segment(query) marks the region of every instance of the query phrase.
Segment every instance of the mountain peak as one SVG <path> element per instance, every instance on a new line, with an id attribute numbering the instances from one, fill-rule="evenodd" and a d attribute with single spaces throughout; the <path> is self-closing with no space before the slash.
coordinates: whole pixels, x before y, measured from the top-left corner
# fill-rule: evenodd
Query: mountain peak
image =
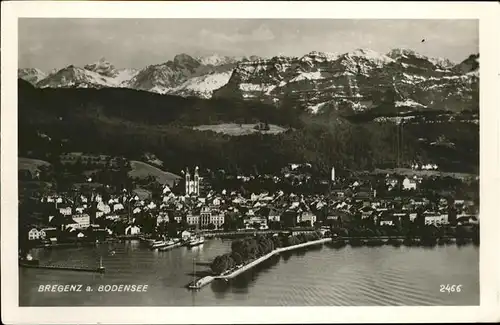
<path id="1" fill-rule="evenodd" d="M 108 77 L 112 77 L 116 75 L 116 70 L 114 66 L 108 61 L 103 57 L 101 57 L 97 62 L 90 64 L 84 65 L 84 69 L 95 72 Z"/>
<path id="2" fill-rule="evenodd" d="M 213 65 L 215 66 L 228 63 L 233 63 L 227 61 L 235 61 L 233 60 L 229 57 L 225 56 L 218 55 L 220 54 L 213 53 L 213 54 L 208 55 L 196 58 L 199 60 L 201 64 L 206 65 Z"/>
<path id="3" fill-rule="evenodd" d="M 375 63 L 378 65 L 382 65 L 390 63 L 394 61 L 394 59 L 387 55 L 368 49 L 356 49 L 354 50 L 349 52 L 344 55 L 344 57 L 357 58 L 361 58 Z"/>
<path id="4" fill-rule="evenodd" d="M 332 61 L 338 59 L 339 55 L 338 53 L 326 52 L 315 51 L 311 51 L 302 58 L 309 57 L 319 59 L 324 59 L 328 61 Z"/>
<path id="5" fill-rule="evenodd" d="M 175 55 L 173 62 L 178 64 L 191 63 L 196 61 L 194 58 L 189 55 L 185 53 Z"/>
<path id="6" fill-rule="evenodd" d="M 18 78 L 20 78 L 34 85 L 46 77 L 46 73 L 37 68 L 20 68 L 22 69 L 18 69 Z"/>
<path id="7" fill-rule="evenodd" d="M 389 57 L 393 59 L 395 59 L 409 57 L 424 58 L 424 59 L 428 58 L 418 53 L 411 49 L 405 48 L 395 48 L 390 51 L 387 55 Z"/>

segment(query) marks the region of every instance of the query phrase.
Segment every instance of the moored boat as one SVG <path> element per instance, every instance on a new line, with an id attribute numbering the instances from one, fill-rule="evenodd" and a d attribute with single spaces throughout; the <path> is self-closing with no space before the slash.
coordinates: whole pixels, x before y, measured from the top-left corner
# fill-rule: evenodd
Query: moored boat
<path id="1" fill-rule="evenodd" d="M 191 247 L 203 244 L 205 239 L 203 238 L 205 237 L 196 237 L 192 239 L 188 242 L 188 246 Z"/>
<path id="2" fill-rule="evenodd" d="M 168 241 L 160 240 L 159 240 L 152 242 L 150 245 L 151 249 L 156 249 L 170 245 L 168 243 Z"/>
<path id="3" fill-rule="evenodd" d="M 19 265 L 22 266 L 39 266 L 39 260 L 34 259 L 28 260 L 30 259 L 19 259 Z"/>
<path id="4" fill-rule="evenodd" d="M 178 246 L 179 242 L 180 241 L 176 241 L 172 239 L 167 241 L 166 240 L 166 245 L 159 248 L 157 248 L 161 251 L 165 251 L 175 247 Z"/>

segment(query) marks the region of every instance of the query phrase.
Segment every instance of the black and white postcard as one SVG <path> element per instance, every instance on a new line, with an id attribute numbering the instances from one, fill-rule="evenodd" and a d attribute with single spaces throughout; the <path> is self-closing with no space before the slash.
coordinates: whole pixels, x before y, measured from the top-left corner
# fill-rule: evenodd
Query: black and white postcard
<path id="1" fill-rule="evenodd" d="M 220 2 L 216 3 L 132 2 L 2 3 L 2 317 L 6 323 L 204 323 L 498 321 L 498 219 L 495 211 L 498 186 L 498 33 L 496 4 L 410 3 Z"/>

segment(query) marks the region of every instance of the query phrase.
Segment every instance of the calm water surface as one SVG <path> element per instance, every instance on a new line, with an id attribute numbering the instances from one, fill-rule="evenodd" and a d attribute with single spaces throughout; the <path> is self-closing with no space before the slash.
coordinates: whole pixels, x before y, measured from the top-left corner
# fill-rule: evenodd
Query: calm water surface
<path id="1" fill-rule="evenodd" d="M 101 255 L 106 269 L 106 274 L 101 274 L 19 268 L 20 306 L 212 306 L 216 305 L 257 306 L 363 306 L 386 305 L 479 305 L 479 248 L 472 245 L 460 247 L 454 245 L 431 248 L 409 247 L 347 247 L 339 249 L 324 246 L 278 256 L 228 282 L 216 281 L 197 292 L 192 292 L 184 287 L 193 279 L 193 259 L 195 263 L 196 274 L 201 275 L 215 256 L 229 251 L 231 241 L 207 240 L 202 246 L 191 248 L 183 247 L 164 252 L 150 250 L 136 241 L 100 245 L 96 248 L 90 247 L 51 250 L 41 249 L 34 251 L 33 255 L 43 263 L 71 266 L 97 266 Z M 39 286 L 48 284 L 81 284 L 92 286 L 95 292 L 38 292 Z M 148 284 L 147 293 L 121 292 L 97 292 L 98 285 Z M 462 291 L 458 293 L 440 293 L 440 284 L 462 284 Z"/>

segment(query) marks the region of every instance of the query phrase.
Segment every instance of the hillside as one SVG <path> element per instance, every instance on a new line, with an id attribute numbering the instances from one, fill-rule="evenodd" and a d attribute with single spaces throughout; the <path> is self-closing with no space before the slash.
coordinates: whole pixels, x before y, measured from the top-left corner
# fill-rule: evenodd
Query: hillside
<path id="1" fill-rule="evenodd" d="M 355 169 L 390 168 L 395 167 L 398 161 L 401 166 L 407 166 L 416 161 L 437 163 L 441 169 L 456 172 L 477 172 L 479 164 L 479 130 L 474 113 L 456 115 L 444 112 L 426 116 L 413 114 L 412 119 L 407 119 L 403 128 L 390 120 L 380 121 L 369 118 L 359 120 L 342 117 L 334 113 L 311 115 L 296 108 L 292 105 L 276 107 L 257 102 L 225 99 L 213 99 L 187 98 L 126 89 L 37 89 L 25 81 L 19 80 L 19 150 L 21 155 L 30 151 L 32 157 L 43 159 L 61 152 L 81 151 L 123 156 L 138 161 L 148 151 L 165 163 L 165 168 L 169 170 L 181 170 L 188 166 L 198 165 L 215 170 L 223 168 L 233 172 L 275 172 L 289 162 L 312 162 L 318 171 L 326 173 L 331 167 Z M 289 130 L 276 134 L 264 134 L 260 132 L 236 137 L 220 133 L 194 130 L 193 127 L 206 125 L 215 130 L 225 124 L 254 124 L 264 122 Z M 435 144 L 442 136 L 453 143 L 454 147 L 443 147 Z M 49 138 L 42 138 L 39 134 L 44 134 Z"/>
<path id="2" fill-rule="evenodd" d="M 176 180 L 180 179 L 180 176 L 169 172 L 166 172 L 158 168 L 143 162 L 137 161 L 130 161 L 131 170 L 128 174 L 130 177 L 135 178 L 143 179 L 151 176 L 155 178 L 159 184 L 167 184 L 168 186 L 172 186 Z"/>
<path id="3" fill-rule="evenodd" d="M 20 157 L 18 159 L 18 170 L 25 170 L 30 171 L 33 176 L 38 170 L 39 172 L 39 166 L 44 166 L 49 167 L 51 164 L 49 162 L 41 160 L 28 158 Z"/>

